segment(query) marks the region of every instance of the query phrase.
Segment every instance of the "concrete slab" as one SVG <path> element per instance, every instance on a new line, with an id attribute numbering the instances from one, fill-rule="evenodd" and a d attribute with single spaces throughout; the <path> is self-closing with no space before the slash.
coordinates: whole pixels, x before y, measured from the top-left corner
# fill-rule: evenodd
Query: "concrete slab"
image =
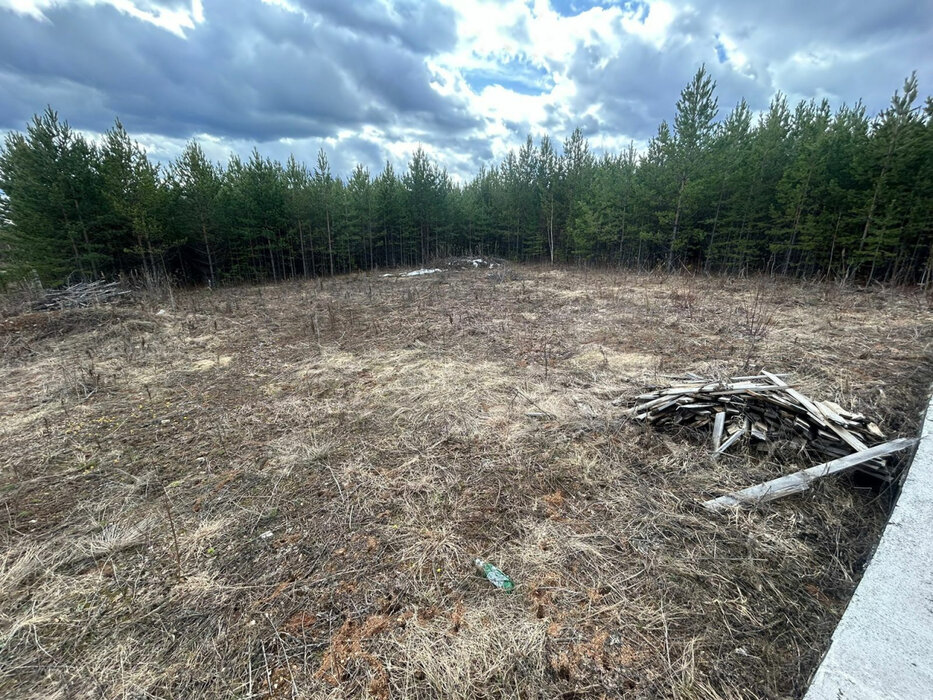
<path id="1" fill-rule="evenodd" d="M 933 697 L 933 404 L 932 400 L 924 419 L 921 440 L 897 502 L 876 551 L 832 637 L 831 645 L 815 674 L 804 700 L 913 700 Z"/>

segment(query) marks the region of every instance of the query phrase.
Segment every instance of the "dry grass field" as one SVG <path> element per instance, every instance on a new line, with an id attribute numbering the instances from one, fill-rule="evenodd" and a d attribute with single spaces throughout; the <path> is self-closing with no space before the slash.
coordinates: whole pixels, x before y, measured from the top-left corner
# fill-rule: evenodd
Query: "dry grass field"
<path id="1" fill-rule="evenodd" d="M 614 401 L 687 371 L 720 377 L 766 369 L 787 373 L 804 392 L 874 416 L 889 438 L 915 434 L 930 378 L 933 319 L 930 298 L 911 290 L 865 290 L 821 284 L 516 267 L 457 271 L 415 277 L 347 276 L 327 281 L 175 292 L 174 300 L 138 299 L 118 306 L 6 316 L 0 326 L 0 696 L 12 698 L 604 698 L 799 698 L 848 600 L 884 522 L 891 496 L 847 476 L 823 480 L 807 493 L 742 512 L 709 514 L 700 501 L 808 465 L 799 454 L 742 450 L 713 462 L 706 437 L 657 431 L 629 421 Z M 518 584 L 512 595 L 496 590 L 471 567 L 477 555 L 503 568 Z"/>

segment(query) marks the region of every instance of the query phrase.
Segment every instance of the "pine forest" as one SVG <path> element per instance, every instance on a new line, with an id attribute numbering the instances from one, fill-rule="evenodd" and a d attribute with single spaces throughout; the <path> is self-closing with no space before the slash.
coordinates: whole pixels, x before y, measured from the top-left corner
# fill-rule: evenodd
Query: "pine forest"
<path id="1" fill-rule="evenodd" d="M 8 133 L 0 155 L 0 278 L 5 284 L 36 274 L 45 286 L 135 272 L 162 275 L 184 284 L 277 280 L 428 263 L 433 259 L 466 254 L 497 256 L 513 260 L 734 274 L 759 273 L 872 283 L 929 285 L 933 256 L 933 98 L 919 99 L 916 75 L 907 78 L 882 113 L 870 116 L 859 102 L 832 109 L 828 101 L 803 101 L 793 106 L 779 93 L 763 113 L 755 113 L 744 100 L 727 111 L 718 104 L 715 80 L 701 67 L 680 93 L 672 123 L 662 122 L 643 152 L 631 146 L 620 153 L 595 153 L 579 128 L 560 144 L 547 136 L 531 137 L 497 164 L 461 184 L 419 147 L 402 173 L 388 164 L 376 174 L 359 164 L 347 178 L 335 174 L 323 149 L 311 166 L 290 157 L 284 164 L 254 151 L 248 159 L 232 156 L 226 164 L 211 163 L 196 140 L 171 164 L 154 162 L 118 121 L 98 142 L 80 135 L 49 106 L 20 132 Z"/>

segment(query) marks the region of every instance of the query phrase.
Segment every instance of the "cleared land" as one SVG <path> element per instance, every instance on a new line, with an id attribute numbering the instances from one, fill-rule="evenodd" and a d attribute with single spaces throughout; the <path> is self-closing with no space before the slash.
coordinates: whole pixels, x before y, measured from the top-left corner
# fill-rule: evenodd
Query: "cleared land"
<path id="1" fill-rule="evenodd" d="M 300 284 L 176 292 L 174 310 L 166 298 L 115 307 L 18 315 L 0 322 L 0 528 L 0 695 L 7 697 L 595 697 L 799 697 L 855 585 L 884 521 L 890 498 L 847 477 L 822 480 L 810 492 L 747 512 L 711 515 L 699 502 L 806 465 L 787 445 L 763 454 L 742 450 L 713 462 L 697 435 L 660 433 L 630 422 L 612 401 L 687 370 L 721 377 L 765 368 L 789 373 L 803 392 L 876 417 L 887 436 L 914 435 L 931 374 L 931 299 L 913 291 L 870 291 L 816 284 L 516 268 L 451 272 L 407 278 L 356 276 Z M 500 565 L 518 584 L 512 596 L 495 590 L 471 568 L 476 555 Z"/>

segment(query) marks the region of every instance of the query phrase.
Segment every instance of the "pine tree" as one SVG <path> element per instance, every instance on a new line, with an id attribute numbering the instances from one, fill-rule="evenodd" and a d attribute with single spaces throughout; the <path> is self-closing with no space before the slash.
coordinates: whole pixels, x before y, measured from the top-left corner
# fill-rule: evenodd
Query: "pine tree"
<path id="1" fill-rule="evenodd" d="M 318 153 L 316 166 L 313 176 L 313 186 L 318 210 L 323 218 L 323 226 L 326 233 L 326 242 L 330 276 L 335 276 L 335 269 L 334 246 L 332 225 L 334 212 L 334 195 L 335 183 L 331 173 L 326 153 L 322 147 Z"/>
<path id="2" fill-rule="evenodd" d="M 0 187 L 6 196 L 7 235 L 14 264 L 22 273 L 33 269 L 44 283 L 57 284 L 76 273 L 83 278 L 97 277 L 106 267 L 108 252 L 96 239 L 94 226 L 102 202 L 96 151 L 85 139 L 71 130 L 67 123 L 59 121 L 57 113 L 49 108 L 28 125 L 25 135 L 15 132 L 8 133 L 0 157 Z"/>
<path id="3" fill-rule="evenodd" d="M 861 103 L 831 112 L 827 103 L 801 102 L 792 113 L 780 93 L 754 125 L 750 106 L 742 101 L 719 123 L 714 81 L 703 65 L 679 94 L 673 128 L 663 121 L 645 151 L 594 154 L 579 128 L 564 140 L 559 156 L 550 137 L 532 138 L 461 186 L 419 146 L 404 173 L 396 173 L 389 163 L 375 179 L 360 165 L 344 180 L 333 174 L 323 149 L 312 172 L 292 156 L 285 167 L 254 152 L 245 161 L 234 155 L 224 167 L 209 163 L 199 145 L 192 141 L 167 171 L 150 159 L 118 121 L 97 147 L 74 132 L 50 109 L 34 117 L 24 133 L 8 133 L 0 152 L 0 270 L 5 279 L 34 272 L 50 284 L 75 276 L 91 278 L 136 269 L 181 275 L 190 280 L 273 279 L 428 261 L 433 256 L 478 252 L 514 258 L 675 267 L 677 262 L 743 274 L 752 271 L 930 285 L 933 267 L 933 100 L 920 105 L 916 75 L 909 77 L 888 108 L 870 122 Z"/>
<path id="4" fill-rule="evenodd" d="M 550 262 L 554 264 L 556 247 L 555 228 L 555 212 L 563 175 L 561 167 L 561 162 L 554 150 L 549 137 L 545 136 L 540 139 L 538 156 L 536 160 L 538 167 L 536 178 L 539 199 L 542 203 L 541 210 L 541 216 L 544 221 L 542 228 L 544 232 L 544 248 L 547 252 Z"/>
<path id="5" fill-rule="evenodd" d="M 359 252 L 359 258 L 356 263 L 358 267 L 374 267 L 373 234 L 375 226 L 374 217 L 374 201 L 372 180 L 368 168 L 358 163 L 348 183 L 347 188 L 352 237 L 358 242 Z"/>
<path id="6" fill-rule="evenodd" d="M 715 201 L 711 219 L 706 219 L 710 234 L 706 240 L 704 267 L 707 272 L 714 266 L 720 268 L 728 257 L 728 252 L 733 249 L 736 234 L 739 228 L 739 216 L 740 202 L 750 175 L 752 123 L 751 110 L 743 98 L 717 129 L 711 148 L 709 167 L 712 173 L 711 201 Z"/>
<path id="7" fill-rule="evenodd" d="M 715 129 L 715 121 L 718 111 L 718 100 L 714 96 L 716 84 L 708 74 L 704 64 L 681 92 L 674 121 L 674 137 L 671 143 L 672 150 L 671 165 L 675 169 L 677 180 L 676 202 L 667 259 L 667 267 L 669 271 L 673 269 L 675 254 L 678 248 L 686 248 L 681 229 L 691 230 L 689 218 L 693 213 L 701 189 L 695 186 L 702 173 Z"/>
<path id="8" fill-rule="evenodd" d="M 403 179 L 408 197 L 408 215 L 414 229 L 422 266 L 427 263 L 432 253 L 431 245 L 440 193 L 440 178 L 437 169 L 429 160 L 423 148 L 419 146 L 414 153 L 407 172 Z"/>
<path id="9" fill-rule="evenodd" d="M 873 173 L 873 187 L 855 260 L 856 264 L 869 265 L 868 283 L 874 279 L 877 271 L 894 261 L 900 237 L 910 217 L 913 200 L 913 176 L 920 167 L 915 158 L 918 148 L 923 142 L 923 126 L 918 107 L 913 106 L 918 96 L 918 84 L 915 72 L 904 81 L 903 94 L 895 90 L 890 107 L 882 113 L 873 126 L 871 135 L 872 157 L 868 167 Z"/>
<path id="10" fill-rule="evenodd" d="M 221 186 L 221 177 L 217 167 L 208 161 L 199 144 L 193 141 L 187 144 L 184 151 L 171 166 L 169 176 L 173 193 L 177 225 L 191 247 L 207 266 L 207 280 L 210 285 L 218 280 L 219 269 L 222 265 L 219 235 L 219 198 Z M 199 259 L 198 268 L 202 265 Z"/>
<path id="11" fill-rule="evenodd" d="M 290 240 L 296 242 L 300 261 L 302 276 L 308 277 L 316 272 L 315 267 L 313 238 L 311 234 L 312 203 L 311 176 L 306 167 L 298 162 L 291 154 L 285 166 L 284 178 L 286 191 L 286 214 Z"/>

